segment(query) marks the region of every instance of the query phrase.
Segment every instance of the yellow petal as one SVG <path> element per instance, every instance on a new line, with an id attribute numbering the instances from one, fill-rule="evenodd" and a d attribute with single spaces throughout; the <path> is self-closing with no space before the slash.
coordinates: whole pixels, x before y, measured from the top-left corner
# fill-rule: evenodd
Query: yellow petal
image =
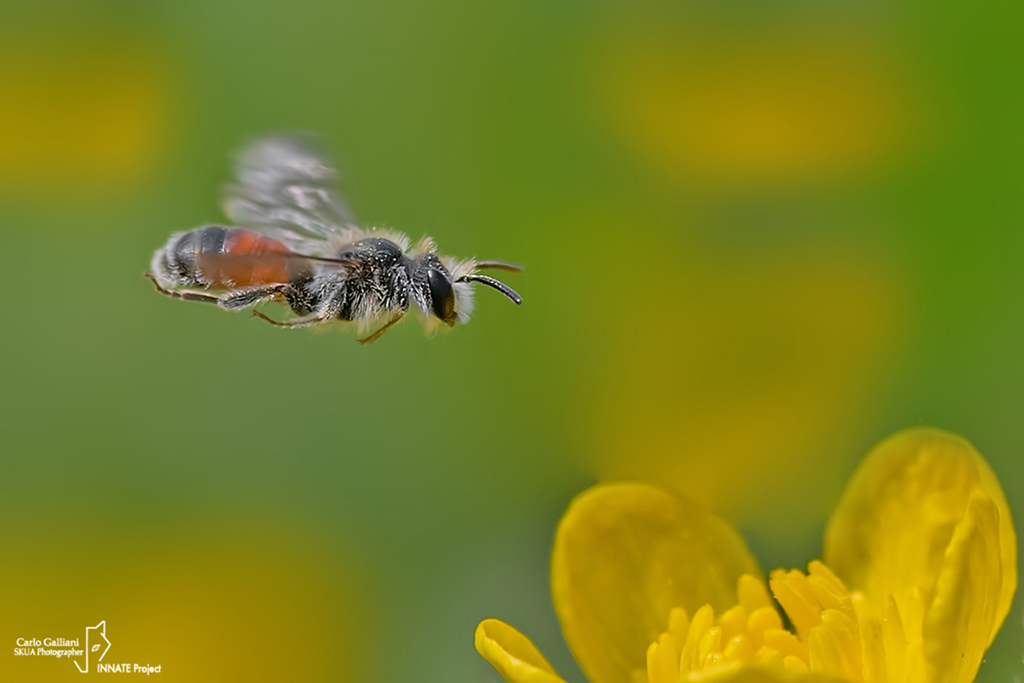
<path id="1" fill-rule="evenodd" d="M 980 495 L 972 497 L 964 521 L 957 526 L 938 580 L 935 599 L 924 621 L 924 654 L 929 680 L 937 682 L 966 683 L 973 681 L 989 643 L 988 634 L 997 630 L 996 615 L 998 593 L 991 588 L 1000 585 L 998 510 L 990 498 Z"/>
<path id="2" fill-rule="evenodd" d="M 977 609 L 994 609 L 994 619 L 984 619 L 986 631 L 979 636 L 987 648 L 1009 610 L 1017 582 L 1016 537 L 1006 499 L 996 477 L 980 454 L 963 438 L 934 429 L 913 429 L 898 433 L 875 447 L 857 470 L 826 530 L 824 555 L 826 564 L 853 590 L 863 590 L 875 610 L 885 611 L 890 594 L 895 599 L 909 640 L 921 636 L 923 624 L 936 592 L 951 541 L 976 496 L 990 501 L 993 509 L 993 561 L 1000 570 L 976 577 L 964 576 L 959 581 L 985 581 L 985 585 L 955 590 L 983 590 L 986 599 L 978 602 Z M 974 622 L 973 605 L 964 605 L 963 619 Z M 954 591 L 949 585 L 938 590 Z"/>
<path id="3" fill-rule="evenodd" d="M 813 670 L 829 673 L 838 677 L 843 676 L 846 672 L 841 643 L 838 640 L 836 635 L 832 630 L 823 628 L 813 628 L 810 632 L 808 643 L 810 665 Z"/>
<path id="4" fill-rule="evenodd" d="M 694 615 L 703 604 L 710 604 L 717 613 L 736 604 L 737 583 L 741 574 L 761 575 L 743 540 L 733 529 L 705 509 L 651 486 L 636 483 L 595 486 L 575 499 L 558 526 L 552 560 L 552 598 L 567 641 L 582 669 L 593 683 L 629 683 L 635 672 L 645 672 L 647 647 L 668 627 L 671 609 L 681 607 Z"/>
<path id="5" fill-rule="evenodd" d="M 475 634 L 475 646 L 480 655 L 493 665 L 505 680 L 511 683 L 565 683 L 529 639 L 514 628 L 496 619 L 487 619 L 480 623 Z"/>
<path id="6" fill-rule="evenodd" d="M 737 666 L 720 669 L 697 675 L 690 680 L 702 683 L 849 683 L 848 681 L 821 674 L 813 674 L 802 671 L 795 665 L 791 670 L 781 667 L 771 668 L 755 666 Z"/>
<path id="7" fill-rule="evenodd" d="M 886 661 L 886 643 L 892 648 L 903 646 L 897 641 L 885 642 L 882 620 L 871 613 L 866 606 L 863 594 L 857 593 L 852 596 L 852 605 L 856 612 L 862 648 L 862 667 L 864 683 L 886 683 L 890 680 L 895 681 L 905 680 L 897 675 L 895 671 L 887 670 Z"/>

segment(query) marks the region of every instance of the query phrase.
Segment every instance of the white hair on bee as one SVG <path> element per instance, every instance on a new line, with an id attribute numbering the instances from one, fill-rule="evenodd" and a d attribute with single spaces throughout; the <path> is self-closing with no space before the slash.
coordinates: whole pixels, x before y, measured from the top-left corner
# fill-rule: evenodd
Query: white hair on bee
<path id="1" fill-rule="evenodd" d="M 447 331 L 449 327 L 436 317 L 425 313 L 421 310 L 417 309 L 416 314 L 423 326 L 424 333 L 428 335 L 436 334 L 439 331 Z"/>
<path id="2" fill-rule="evenodd" d="M 455 310 L 460 322 L 464 324 L 468 322 L 474 306 L 474 295 L 475 291 L 471 283 L 465 281 L 461 281 L 463 277 L 473 274 L 476 270 L 476 260 L 472 259 L 457 261 L 451 257 L 441 257 L 442 264 L 446 267 L 451 275 L 456 302 Z"/>
<path id="3" fill-rule="evenodd" d="M 353 310 L 353 319 L 357 332 L 361 334 L 373 326 L 375 326 L 382 316 L 384 312 L 378 302 L 367 297 L 361 301 L 359 305 Z"/>
<path id="4" fill-rule="evenodd" d="M 165 288 L 172 288 L 178 285 L 177 278 L 172 274 L 171 263 L 174 258 L 174 247 L 186 232 L 174 232 L 170 236 L 165 245 L 155 251 L 151 261 L 149 272 L 153 273 L 156 280 L 159 285 Z"/>
<path id="5" fill-rule="evenodd" d="M 325 324 L 311 327 L 318 334 L 326 332 L 332 328 L 343 330 L 353 330 L 358 334 L 363 334 L 368 331 L 376 328 L 388 319 L 386 311 L 380 311 L 370 316 L 351 320 L 344 320 L 336 319 L 329 321 L 329 325 Z"/>
<path id="6" fill-rule="evenodd" d="M 437 247 L 436 243 L 432 237 L 424 235 L 413 247 L 411 251 L 407 251 L 408 255 L 413 258 L 418 258 L 428 254 L 436 253 Z"/>
<path id="7" fill-rule="evenodd" d="M 332 255 L 336 253 L 342 248 L 367 238 L 380 238 L 388 240 L 398 246 L 403 253 L 409 253 L 411 241 L 409 237 L 403 233 L 385 228 L 372 228 L 366 229 L 355 226 L 348 226 L 330 238 L 329 242 L 330 248 L 326 255 Z"/>
<path id="8" fill-rule="evenodd" d="M 362 317 L 358 318 L 351 322 L 355 327 L 358 334 L 362 334 L 371 329 L 375 328 L 387 318 L 385 310 L 379 309 L 375 312 L 371 313 L 367 313 Z"/>

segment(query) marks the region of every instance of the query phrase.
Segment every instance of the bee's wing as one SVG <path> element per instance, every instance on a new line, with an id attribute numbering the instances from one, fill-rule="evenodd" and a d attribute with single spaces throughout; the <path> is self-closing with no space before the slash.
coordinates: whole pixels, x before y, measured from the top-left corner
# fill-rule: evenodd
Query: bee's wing
<path id="1" fill-rule="evenodd" d="M 239 226 L 248 228 L 280 240 L 296 252 L 324 255 L 330 243 L 335 242 L 354 226 L 354 217 L 337 190 L 338 174 L 333 164 L 308 140 L 290 136 L 273 136 L 256 140 L 241 151 L 236 160 L 235 181 L 227 186 L 223 200 L 223 208 L 228 217 Z"/>

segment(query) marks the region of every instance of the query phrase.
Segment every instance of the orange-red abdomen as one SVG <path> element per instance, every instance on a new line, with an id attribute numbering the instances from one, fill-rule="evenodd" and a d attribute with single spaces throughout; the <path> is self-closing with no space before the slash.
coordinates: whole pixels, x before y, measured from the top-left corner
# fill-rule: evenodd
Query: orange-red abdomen
<path id="1" fill-rule="evenodd" d="M 290 282 L 305 265 L 303 261 L 292 256 L 290 251 L 283 243 L 255 232 L 243 229 L 226 229 L 219 226 L 209 226 L 198 230 L 210 232 L 201 236 L 192 243 L 201 245 L 195 255 L 196 264 L 210 288 L 225 289 Z"/>

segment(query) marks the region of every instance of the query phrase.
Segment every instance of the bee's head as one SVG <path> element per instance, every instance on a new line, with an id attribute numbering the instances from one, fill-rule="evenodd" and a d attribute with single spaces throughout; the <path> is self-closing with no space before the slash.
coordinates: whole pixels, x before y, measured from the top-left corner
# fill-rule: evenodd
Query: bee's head
<path id="1" fill-rule="evenodd" d="M 434 253 L 426 253 L 416 260 L 414 268 L 414 279 L 424 313 L 431 314 L 439 320 L 452 327 L 459 319 L 458 299 L 451 273 Z"/>
<path id="2" fill-rule="evenodd" d="M 473 291 L 471 283 L 476 282 L 489 286 L 501 292 L 516 304 L 522 304 L 522 298 L 513 290 L 503 283 L 493 278 L 475 273 L 479 267 L 498 268 L 513 271 L 522 270 L 517 266 L 500 262 L 484 262 L 478 263 L 471 261 L 453 263 L 450 270 L 434 253 L 428 253 L 419 258 L 418 269 L 428 304 L 434 316 L 451 327 L 457 322 L 467 322 L 473 306 Z"/>

